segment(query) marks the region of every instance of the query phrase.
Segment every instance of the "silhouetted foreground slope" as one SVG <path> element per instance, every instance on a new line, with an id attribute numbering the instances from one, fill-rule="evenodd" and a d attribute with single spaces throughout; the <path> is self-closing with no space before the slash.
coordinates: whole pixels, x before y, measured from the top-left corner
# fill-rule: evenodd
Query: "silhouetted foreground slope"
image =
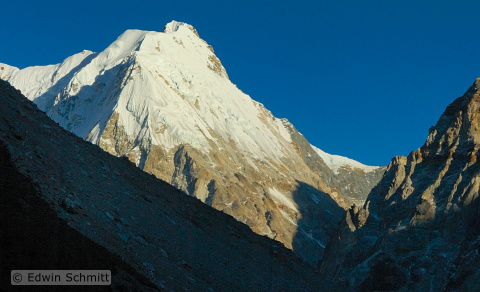
<path id="1" fill-rule="evenodd" d="M 328 289 L 312 268 L 298 259 L 278 242 L 255 234 L 248 227 L 229 216 L 208 206 L 137 168 L 125 159 L 113 157 L 99 148 L 62 129 L 6 82 L 0 80 L 0 134 L 2 165 L 2 197 L 1 212 L 9 226 L 2 229 L 2 286 L 9 287 L 10 269 L 27 267 L 38 269 L 45 267 L 59 269 L 65 268 L 86 269 L 110 269 L 117 275 L 111 288 L 122 290 L 123 285 L 138 285 L 140 291 L 151 285 L 143 276 L 147 277 L 158 288 L 201 291 L 210 290 L 319 290 Z M 26 257 L 14 254 L 18 251 L 26 253 Z M 55 213 L 61 220 L 54 219 Z"/>
<path id="2" fill-rule="evenodd" d="M 30 180 L 19 172 L 11 162 L 9 153 L 4 143 L 0 141 L 0 220 L 2 224 L 0 240 L 0 270 L 2 289 L 18 291 L 24 290 L 49 291 L 65 291 L 66 286 L 10 286 L 10 270 L 112 270 L 113 281 L 111 286 L 93 286 L 86 288 L 91 291 L 133 290 L 150 291 L 159 291 L 146 277 L 141 275 L 117 256 L 84 236 L 66 224 L 41 197 Z M 68 291 L 85 291 L 86 287 L 78 286 L 69 286 Z"/>

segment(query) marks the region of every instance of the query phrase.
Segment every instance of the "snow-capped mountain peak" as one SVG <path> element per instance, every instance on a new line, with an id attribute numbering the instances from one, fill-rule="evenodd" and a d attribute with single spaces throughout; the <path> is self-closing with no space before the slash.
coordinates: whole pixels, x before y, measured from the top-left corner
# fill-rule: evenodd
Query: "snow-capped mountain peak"
<path id="1" fill-rule="evenodd" d="M 194 32 L 198 35 L 196 32 L 195 28 L 191 25 L 183 22 L 179 22 L 174 20 L 167 24 L 166 25 L 163 31 L 165 33 L 172 33 L 177 31 L 182 27 L 186 28 Z"/>
<path id="2" fill-rule="evenodd" d="M 247 224 L 258 233 L 272 237 L 291 247 L 294 235 L 292 223 L 310 231 L 294 241 L 311 246 L 314 251 L 308 260 L 315 263 L 321 255 L 330 231 L 325 231 L 325 226 L 334 226 L 341 213 L 341 207 L 346 207 L 343 190 L 329 182 L 341 180 L 331 178 L 334 174 L 301 134 L 285 119 L 278 119 L 260 103 L 255 101 L 236 87 L 229 79 L 225 69 L 211 47 L 199 37 L 192 25 L 172 20 L 162 32 L 135 30 L 127 30 L 101 53 L 83 51 L 56 65 L 32 67 L 21 70 L 1 64 L 0 77 L 7 80 L 64 128 L 97 145 L 113 155 L 127 157 L 139 167 L 163 179 L 212 206 L 228 213 Z M 359 192 L 352 187 L 351 193 L 364 193 L 376 181 L 373 177 Z M 328 212 L 299 214 L 324 207 Z M 301 222 L 299 218 L 309 218 Z"/>

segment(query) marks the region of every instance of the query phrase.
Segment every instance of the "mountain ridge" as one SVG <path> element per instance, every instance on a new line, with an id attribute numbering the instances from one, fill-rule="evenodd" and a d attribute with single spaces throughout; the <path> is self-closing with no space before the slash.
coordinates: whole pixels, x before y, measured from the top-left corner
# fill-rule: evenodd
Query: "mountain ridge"
<path id="1" fill-rule="evenodd" d="M 356 207 L 349 209 L 340 224 L 335 236 L 328 246 L 321 267 L 324 277 L 334 280 L 345 289 L 362 291 L 383 290 L 405 291 L 418 290 L 451 291 L 473 291 L 479 288 L 478 257 L 480 234 L 479 222 L 480 204 L 478 197 L 480 186 L 480 167 L 478 157 L 480 146 L 479 132 L 480 118 L 480 79 L 477 79 L 464 95 L 458 98 L 448 106 L 434 127 L 430 128 L 428 137 L 424 145 L 416 151 L 412 151 L 407 157 L 399 156 L 393 158 L 383 178 L 370 193 L 363 208 Z"/>

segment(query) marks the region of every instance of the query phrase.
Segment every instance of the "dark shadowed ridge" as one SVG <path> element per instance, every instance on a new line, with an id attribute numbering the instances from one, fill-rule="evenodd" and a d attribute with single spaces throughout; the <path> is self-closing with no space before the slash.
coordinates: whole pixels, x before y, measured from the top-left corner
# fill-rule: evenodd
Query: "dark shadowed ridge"
<path id="1" fill-rule="evenodd" d="M 336 227 L 345 210 L 338 205 L 328 194 L 320 191 L 314 187 L 306 183 L 297 180 L 297 188 L 293 191 L 292 196 L 295 202 L 299 207 L 299 211 L 301 218 L 297 223 L 296 231 L 292 245 L 295 253 L 304 255 L 304 260 L 316 268 L 317 262 L 322 258 L 324 249 L 330 239 L 335 233 Z"/>
<path id="2" fill-rule="evenodd" d="M 111 270 L 113 275 L 112 286 L 99 286 L 89 287 L 89 291 L 106 291 L 127 290 L 156 291 L 160 290 L 144 276 L 140 274 L 116 255 L 84 236 L 58 217 L 54 210 L 41 198 L 41 194 L 35 188 L 31 180 L 19 172 L 12 163 L 6 145 L 0 141 L 0 220 L 2 224 L 0 243 L 0 273 L 2 288 L 14 291 L 34 290 L 39 291 L 65 291 L 65 286 L 46 286 L 34 287 L 10 286 L 10 270 Z M 68 291 L 85 291 L 86 287 L 78 286 L 69 286 Z"/>
<path id="3" fill-rule="evenodd" d="M 332 290 L 330 285 L 320 279 L 315 270 L 294 256 L 292 252 L 276 241 L 255 234 L 248 227 L 222 212 L 213 209 L 156 178 L 143 172 L 125 159 L 113 157 L 96 146 L 84 141 L 61 128 L 6 82 L 0 80 L 0 142 L 2 174 L 2 195 L 1 206 L 2 222 L 9 224 L 2 228 L 2 260 L 0 264 L 2 273 L 2 287 L 11 287 L 5 273 L 14 268 L 48 268 L 111 269 L 115 275 L 112 290 L 134 289 L 142 291 L 154 287 L 167 290 L 220 291 L 226 290 L 261 291 L 295 290 L 312 291 Z"/>

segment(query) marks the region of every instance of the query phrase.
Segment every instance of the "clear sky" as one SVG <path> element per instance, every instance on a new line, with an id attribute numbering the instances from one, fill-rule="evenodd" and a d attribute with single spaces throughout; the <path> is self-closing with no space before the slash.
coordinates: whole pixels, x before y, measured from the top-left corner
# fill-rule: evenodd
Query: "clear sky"
<path id="1" fill-rule="evenodd" d="M 394 155 L 405 155 L 421 146 L 427 138 L 429 126 L 434 125 L 448 104 L 463 94 L 480 74 L 480 1 L 356 0 L 238 1 L 100 1 L 25 1 L 4 1 L 1 6 L 1 21 L 0 62 L 23 68 L 28 66 L 54 64 L 84 49 L 101 52 L 126 29 L 137 29 L 162 31 L 165 24 L 173 20 L 186 22 L 194 26 L 202 38 L 212 45 L 227 71 L 232 82 L 255 100 L 263 103 L 276 117 L 289 119 L 312 144 L 327 152 L 349 157 L 369 165 L 387 165 Z"/>

